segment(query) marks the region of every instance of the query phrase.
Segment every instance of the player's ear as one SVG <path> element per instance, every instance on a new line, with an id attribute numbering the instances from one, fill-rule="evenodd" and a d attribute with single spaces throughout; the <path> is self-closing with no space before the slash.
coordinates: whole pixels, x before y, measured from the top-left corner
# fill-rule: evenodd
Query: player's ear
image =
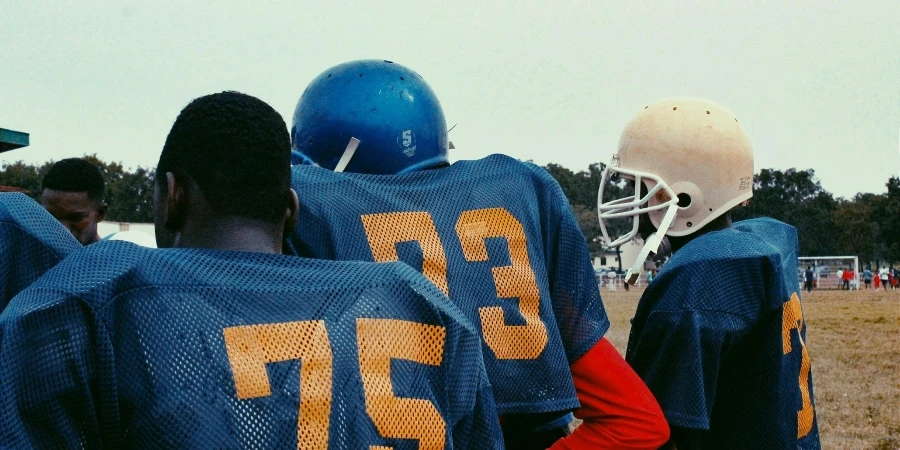
<path id="1" fill-rule="evenodd" d="M 295 190 L 289 188 L 289 201 L 285 213 L 285 220 L 283 234 L 284 238 L 290 235 L 293 231 L 298 219 L 299 203 L 298 196 Z"/>
<path id="2" fill-rule="evenodd" d="M 97 221 L 100 222 L 104 220 L 108 211 L 108 204 L 104 203 L 100 203 L 100 204 L 97 209 L 98 213 L 97 217 L 98 217 Z"/>
<path id="3" fill-rule="evenodd" d="M 185 219 L 186 201 L 187 200 L 183 186 L 172 172 L 167 172 L 165 182 L 167 187 L 166 208 L 165 229 L 175 232 L 179 231 Z"/>

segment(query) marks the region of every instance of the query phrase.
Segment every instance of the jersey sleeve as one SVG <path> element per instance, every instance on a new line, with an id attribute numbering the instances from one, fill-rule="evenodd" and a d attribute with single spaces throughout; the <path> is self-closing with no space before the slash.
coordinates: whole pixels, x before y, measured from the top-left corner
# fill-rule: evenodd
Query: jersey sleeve
<path id="1" fill-rule="evenodd" d="M 747 326 L 747 318 L 725 312 L 694 310 L 652 311 L 640 331 L 631 335 L 634 345 L 630 343 L 627 360 L 648 386 L 657 399 L 670 425 L 702 430 L 708 430 L 716 392 L 718 375 L 723 362 Z"/>
<path id="2" fill-rule="evenodd" d="M 20 193 L 2 193 L 0 197 L 0 259 L 3 263 L 0 267 L 0 312 L 15 295 L 28 286 L 69 254 L 81 248 L 81 245 L 68 230 L 32 199 Z M 7 264 L 12 260 L 16 264 Z"/>
<path id="3" fill-rule="evenodd" d="M 118 421 L 118 417 L 103 417 L 100 410 L 103 400 L 95 395 L 105 386 L 110 386 L 110 379 L 99 370 L 98 359 L 110 351 L 108 345 L 98 340 L 82 303 L 66 294 L 47 290 L 35 289 L 25 291 L 13 300 L 0 318 L 0 428 L 0 441 L 12 448 L 90 448 L 107 446 L 116 447 L 117 441 L 102 437 L 102 432 Z"/>
<path id="4" fill-rule="evenodd" d="M 476 393 L 473 410 L 460 420 L 452 430 L 453 448 L 477 448 L 501 450 L 505 448 L 497 410 L 491 387 L 485 373 L 482 377 L 482 382 Z"/>
<path id="5" fill-rule="evenodd" d="M 669 440 L 669 428 L 657 402 L 642 381 L 605 337 L 593 348 L 572 365 L 572 373 L 581 406 L 574 415 L 584 422 L 569 435 L 553 444 L 552 450 L 572 450 L 606 448 L 641 450 L 656 450 Z"/>
<path id="6" fill-rule="evenodd" d="M 610 323 L 601 299 L 593 268 L 587 243 L 568 202 L 558 183 L 542 169 L 536 168 L 542 172 L 544 196 L 543 227 L 545 231 L 544 242 L 553 309 L 568 361 L 572 363 L 592 348 L 607 331 Z"/>

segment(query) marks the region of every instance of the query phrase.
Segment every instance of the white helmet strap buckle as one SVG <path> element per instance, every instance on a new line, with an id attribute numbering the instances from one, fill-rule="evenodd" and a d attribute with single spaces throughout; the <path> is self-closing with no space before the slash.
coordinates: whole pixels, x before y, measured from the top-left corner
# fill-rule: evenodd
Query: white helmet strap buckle
<path id="1" fill-rule="evenodd" d="M 678 204 L 671 204 L 668 208 L 656 232 L 649 237 L 647 239 L 632 267 L 627 272 L 625 278 L 625 282 L 632 285 L 636 283 L 642 271 L 642 267 L 644 262 L 650 254 L 658 252 L 660 244 L 665 237 L 666 233 L 674 220 L 678 209 Z"/>
<path id="2" fill-rule="evenodd" d="M 354 154 L 361 141 L 356 138 L 352 136 L 341 157 L 335 167 L 334 172 L 343 172 L 346 168 Z"/>

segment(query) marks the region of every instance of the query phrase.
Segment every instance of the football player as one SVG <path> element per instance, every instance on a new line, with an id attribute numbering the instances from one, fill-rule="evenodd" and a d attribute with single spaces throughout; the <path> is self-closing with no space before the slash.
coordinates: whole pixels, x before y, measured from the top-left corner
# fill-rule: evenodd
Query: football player
<path id="1" fill-rule="evenodd" d="M 284 229 L 292 227 L 298 199 L 290 187 L 290 144 L 286 125 L 278 113 L 262 101 L 243 94 L 228 92 L 197 98 L 182 110 L 169 133 L 156 170 L 155 213 L 159 251 L 120 241 L 103 242 L 73 254 L 12 300 L 0 320 L 0 446 L 14 448 L 299 448 L 303 449 L 398 448 L 415 444 L 419 449 L 502 448 L 496 410 L 480 352 L 480 338 L 472 325 L 432 283 L 406 265 L 310 260 L 280 255 Z"/>
<path id="2" fill-rule="evenodd" d="M 61 160 L 52 166 L 42 180 L 41 204 L 46 209 L 70 231 L 83 246 L 97 242 L 101 239 L 97 231 L 97 226 L 105 217 L 108 206 L 104 201 L 105 183 L 99 169 L 91 163 L 81 158 L 71 158 Z"/>
<path id="3" fill-rule="evenodd" d="M 291 131 L 294 159 L 293 186 L 300 196 L 300 220 L 287 242 L 286 251 L 302 256 L 343 260 L 404 261 L 419 269 L 476 323 L 484 340 L 483 354 L 500 414 L 508 448 L 657 448 L 668 440 L 668 428 L 652 395 L 604 336 L 609 326 L 584 238 L 559 185 L 544 169 L 500 155 L 449 165 L 447 127 L 439 101 L 427 83 L 414 71 L 389 61 L 365 60 L 346 63 L 326 70 L 309 84 L 296 105 Z M 568 436 L 573 410 L 585 422 Z"/>
<path id="4" fill-rule="evenodd" d="M 0 313 L 5 308 L 9 300 L 72 252 L 82 248 L 81 244 L 51 215 L 32 199 L 21 193 L 0 193 Z"/>
<path id="5" fill-rule="evenodd" d="M 613 245 L 620 245 L 640 234 L 647 243 L 634 266 L 639 269 L 648 253 L 670 257 L 643 294 L 634 317 L 626 357 L 657 398 L 671 427 L 672 441 L 678 449 L 815 449 L 820 448 L 806 333 L 796 278 L 798 243 L 794 227 L 765 217 L 732 223 L 730 211 L 751 199 L 754 168 L 752 147 L 744 127 L 730 111 L 712 101 L 690 98 L 673 98 L 657 101 L 640 110 L 623 130 L 617 152 L 606 171 L 599 195 L 612 177 L 633 182 L 634 194 L 597 205 L 604 237 Z M 617 218 L 633 222 L 630 232 L 613 240 L 606 231 Z"/>

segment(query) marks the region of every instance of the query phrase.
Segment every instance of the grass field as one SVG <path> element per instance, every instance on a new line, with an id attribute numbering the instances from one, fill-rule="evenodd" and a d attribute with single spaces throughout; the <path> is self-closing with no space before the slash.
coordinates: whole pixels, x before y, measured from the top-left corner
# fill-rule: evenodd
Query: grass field
<path id="1" fill-rule="evenodd" d="M 823 449 L 857 449 L 900 450 L 900 290 L 888 291 L 817 291 L 803 295 L 803 311 L 807 326 L 807 343 L 812 363 L 817 415 Z M 624 354 L 630 328 L 629 319 L 633 316 L 641 291 L 608 291 L 603 289 L 602 294 L 612 325 L 607 337 Z"/>

